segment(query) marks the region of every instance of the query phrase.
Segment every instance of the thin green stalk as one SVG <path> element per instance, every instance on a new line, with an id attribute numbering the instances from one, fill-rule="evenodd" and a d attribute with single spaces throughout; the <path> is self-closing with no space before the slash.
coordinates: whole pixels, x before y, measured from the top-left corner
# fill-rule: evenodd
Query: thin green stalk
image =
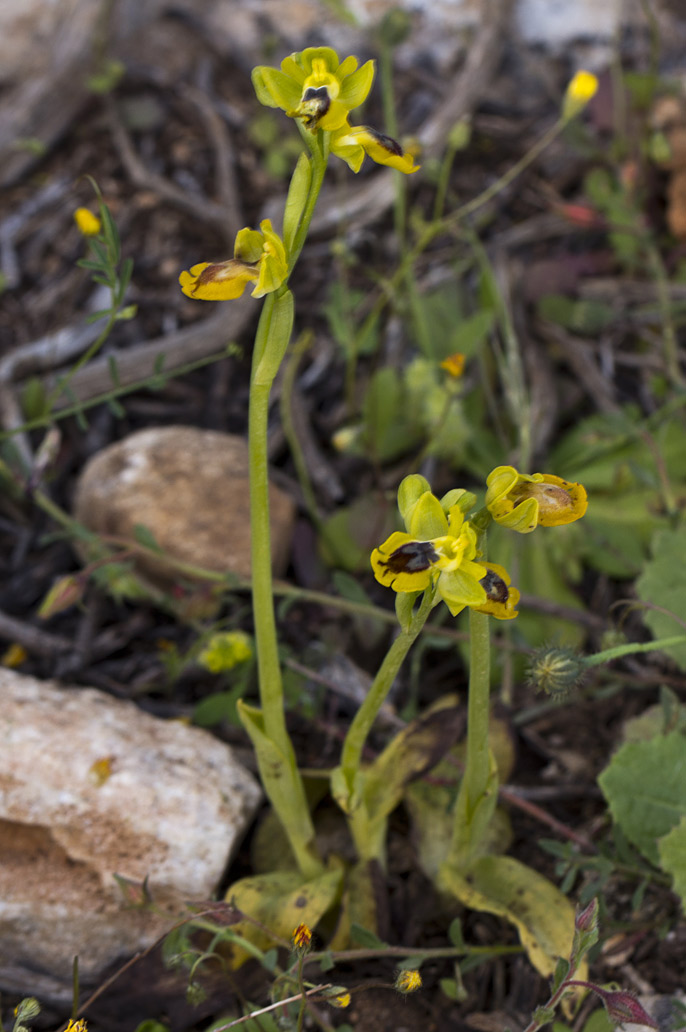
<path id="1" fill-rule="evenodd" d="M 270 386 L 253 383 L 250 390 L 249 421 L 249 437 L 252 595 L 261 700 L 267 735 L 285 751 L 289 752 L 290 740 L 286 729 L 273 600 L 268 468 L 266 444 Z M 264 332 L 268 342 L 268 328 L 274 304 L 274 295 L 269 295 L 264 304 L 257 336 Z M 257 345 L 254 359 L 259 360 Z"/>
<path id="2" fill-rule="evenodd" d="M 461 791 L 465 792 L 468 803 L 468 813 L 472 814 L 487 789 L 489 777 L 489 726 L 490 704 L 490 632 L 488 615 L 469 609 L 470 633 L 470 668 L 466 762 Z"/>
<path id="3" fill-rule="evenodd" d="M 107 322 L 103 329 L 96 339 L 77 360 L 64 377 L 59 378 L 46 400 L 45 407 L 49 413 L 57 400 L 65 392 L 69 384 L 78 371 L 90 361 L 98 352 L 108 338 L 117 319 L 118 311 L 118 303 L 113 295 L 112 308 L 108 316 Z"/>
<path id="4" fill-rule="evenodd" d="M 413 617 L 407 630 L 400 633 L 392 643 L 379 669 L 368 693 L 354 718 L 345 738 L 341 755 L 341 766 L 347 785 L 352 785 L 361 763 L 362 753 L 366 740 L 381 707 L 406 656 L 422 629 L 431 610 L 433 601 L 433 591 L 427 590 L 424 594 L 419 609 Z"/>
<path id="5" fill-rule="evenodd" d="M 465 767 L 454 809 L 454 824 L 450 848 L 443 866 L 446 871 L 463 868 L 472 859 L 491 819 L 497 799 L 497 789 L 489 746 L 490 684 L 490 658 L 489 617 L 470 608 L 470 668 L 467 739 Z"/>
<path id="6" fill-rule="evenodd" d="M 678 635 L 642 643 L 629 643 L 613 647 L 582 659 L 583 666 L 592 667 L 606 663 L 625 656 L 643 652 L 649 652 L 663 650 L 678 645 L 686 644 L 686 635 Z"/>

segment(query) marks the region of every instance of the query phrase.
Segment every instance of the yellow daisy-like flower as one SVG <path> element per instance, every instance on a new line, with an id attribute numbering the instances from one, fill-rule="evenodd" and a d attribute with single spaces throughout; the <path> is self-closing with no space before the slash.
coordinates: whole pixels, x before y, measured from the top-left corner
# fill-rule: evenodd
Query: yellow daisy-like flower
<path id="1" fill-rule="evenodd" d="M 490 473 L 487 479 L 486 506 L 497 523 L 521 533 L 529 533 L 539 525 L 547 527 L 564 525 L 575 521 L 585 514 L 587 507 L 587 496 L 585 488 L 580 484 L 566 481 L 552 474 L 521 474 L 513 466 L 499 466 Z"/>
<path id="2" fill-rule="evenodd" d="M 422 979 L 419 970 L 403 970 L 398 975 L 395 984 L 396 989 L 401 993 L 406 994 L 414 992 L 420 989 L 422 985 Z"/>
<path id="3" fill-rule="evenodd" d="M 211 673 L 218 673 L 229 670 L 240 664 L 245 662 L 253 656 L 251 638 L 242 631 L 228 631 L 214 634 L 200 653 L 197 661 Z"/>
<path id="4" fill-rule="evenodd" d="M 366 154 L 377 163 L 393 167 L 406 174 L 414 173 L 420 166 L 416 165 L 411 152 L 404 152 L 399 143 L 392 138 L 366 126 L 350 126 L 346 124 L 332 134 L 330 148 L 332 153 L 344 160 L 354 172 L 358 172 Z"/>
<path id="5" fill-rule="evenodd" d="M 87 1032 L 87 1024 L 85 1019 L 79 1019 L 75 1021 L 71 1018 L 65 1031 L 66 1032 Z"/>
<path id="6" fill-rule="evenodd" d="M 401 506 L 409 532 L 395 532 L 381 545 L 372 552 L 371 565 L 377 580 L 397 592 L 416 592 L 435 587 L 437 600 L 443 600 L 454 617 L 467 606 L 503 619 L 510 619 L 517 615 L 515 609 L 520 596 L 515 588 L 510 588 L 510 580 L 505 570 L 497 565 L 476 561 L 477 533 L 466 519 L 459 504 L 447 505 L 447 514 L 440 501 L 428 490 L 405 506 Z M 403 498 L 403 484 L 398 495 Z"/>
<path id="7" fill-rule="evenodd" d="M 366 98 L 370 90 L 374 74 L 374 61 L 369 61 L 359 69 L 357 59 L 351 55 L 341 63 L 335 51 L 328 47 L 312 47 L 291 55 L 282 61 L 280 70 L 266 66 L 259 66 L 252 70 L 252 78 L 258 99 L 263 105 L 281 108 L 290 117 L 301 119 L 306 128 L 313 132 L 320 130 L 333 131 L 344 125 L 350 110 L 360 105 Z"/>
<path id="8" fill-rule="evenodd" d="M 458 379 L 461 377 L 464 371 L 466 356 L 458 351 L 449 356 L 440 363 L 440 367 L 446 371 L 451 378 Z"/>
<path id="9" fill-rule="evenodd" d="M 88 209 L 84 207 L 79 207 L 74 212 L 74 219 L 79 230 L 84 236 L 97 236 L 101 230 L 101 220 Z"/>
<path id="10" fill-rule="evenodd" d="M 306 924 L 302 923 L 297 926 L 292 935 L 293 946 L 298 950 L 304 951 L 310 948 L 312 940 L 312 932 Z"/>
<path id="11" fill-rule="evenodd" d="M 184 270 L 179 277 L 182 292 L 190 298 L 203 300 L 229 300 L 241 297 L 248 283 L 256 283 L 251 296 L 258 298 L 277 289 L 284 281 L 288 273 L 288 263 L 283 241 L 272 228 L 270 219 L 265 219 L 260 224 L 260 230 L 242 229 L 237 234 L 234 247 L 234 257 L 224 262 L 195 264 L 189 271 Z"/>

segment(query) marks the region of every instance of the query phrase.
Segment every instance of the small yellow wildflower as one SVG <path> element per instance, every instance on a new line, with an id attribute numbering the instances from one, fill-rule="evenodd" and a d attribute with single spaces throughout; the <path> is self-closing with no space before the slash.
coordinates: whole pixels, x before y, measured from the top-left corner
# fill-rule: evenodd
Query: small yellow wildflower
<path id="1" fill-rule="evenodd" d="M 297 926 L 292 935 L 293 944 L 296 950 L 305 951 L 309 949 L 312 939 L 312 932 L 306 924 L 302 923 Z"/>
<path id="2" fill-rule="evenodd" d="M 328 1000 L 329 1004 L 337 1008 L 347 1008 L 350 1004 L 351 1000 L 351 996 L 350 992 L 346 992 L 339 994 Z"/>
<path id="3" fill-rule="evenodd" d="M 461 353 L 457 352 L 444 359 L 439 366 L 446 371 L 452 378 L 459 379 L 463 374 L 465 363 L 465 355 Z"/>
<path id="4" fill-rule="evenodd" d="M 404 970 L 399 973 L 395 983 L 396 989 L 400 992 L 406 994 L 419 990 L 422 985 L 422 979 L 419 970 Z"/>
<path id="5" fill-rule="evenodd" d="M 216 674 L 230 669 L 250 659 L 253 653 L 251 638 L 242 631 L 230 631 L 213 634 L 204 649 L 199 653 L 198 662 L 210 672 Z"/>
<path id="6" fill-rule="evenodd" d="M 65 1032 L 87 1032 L 87 1024 L 85 1019 L 79 1019 L 75 1021 L 71 1018 Z"/>
<path id="7" fill-rule="evenodd" d="M 101 220 L 88 209 L 84 207 L 78 207 L 74 213 L 74 219 L 79 230 L 84 236 L 97 236 L 101 230 Z"/>
<path id="8" fill-rule="evenodd" d="M 7 667 L 7 668 L 14 669 L 22 665 L 28 657 L 27 651 L 21 644 L 14 642 L 7 648 L 0 659 L 0 665 Z"/>
<path id="9" fill-rule="evenodd" d="M 597 92 L 598 86 L 598 78 L 593 74 L 584 70 L 580 70 L 573 77 L 568 85 L 563 101 L 562 110 L 562 117 L 569 120 L 581 111 Z"/>
<path id="10" fill-rule="evenodd" d="M 585 514 L 587 507 L 587 493 L 581 484 L 566 481 L 554 475 L 537 473 L 532 475 L 521 474 L 513 466 L 500 466 L 492 470 L 487 479 L 486 506 L 497 523 L 521 533 L 529 533 L 539 525 L 547 527 L 564 525 L 575 521 Z"/>

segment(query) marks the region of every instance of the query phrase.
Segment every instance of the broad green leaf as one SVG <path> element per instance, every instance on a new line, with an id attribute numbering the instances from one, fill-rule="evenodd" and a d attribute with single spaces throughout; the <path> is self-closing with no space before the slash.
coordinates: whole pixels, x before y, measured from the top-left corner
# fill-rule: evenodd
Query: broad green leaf
<path id="1" fill-rule="evenodd" d="M 369 571 L 370 556 L 373 549 L 382 542 L 397 528 L 397 515 L 394 506 L 381 504 L 378 494 L 369 493 L 360 496 L 349 506 L 342 507 L 324 520 L 320 529 L 319 544 L 325 562 L 331 566 L 336 566 L 350 572 Z"/>
<path id="2" fill-rule="evenodd" d="M 299 844 L 304 856 L 298 857 L 299 864 L 305 861 L 308 853 L 312 861 L 311 867 L 317 866 L 314 842 L 314 832 L 305 795 L 292 748 L 286 755 L 265 732 L 264 717 L 260 709 L 247 705 L 242 699 L 237 702 L 238 715 L 252 742 L 256 755 L 262 784 L 269 799 L 296 850 Z"/>
<path id="3" fill-rule="evenodd" d="M 541 298 L 538 304 L 538 313 L 541 318 L 562 326 L 575 332 L 587 335 L 593 335 L 598 333 L 616 319 L 616 314 L 613 306 L 594 300 L 576 300 L 564 295 L 550 294 Z"/>
<path id="4" fill-rule="evenodd" d="M 672 876 L 674 891 L 681 897 L 682 907 L 686 911 L 686 815 L 663 837 L 658 841 L 658 849 L 662 868 Z"/>
<path id="5" fill-rule="evenodd" d="M 615 1032 L 615 1027 L 603 1006 L 590 1015 L 583 1028 L 583 1032 Z"/>
<path id="6" fill-rule="evenodd" d="M 627 838 L 654 864 L 659 865 L 660 861 L 657 840 L 668 834 L 686 814 L 686 738 L 677 731 L 645 742 L 626 744 L 619 749 L 597 780 L 608 802 L 613 818 Z"/>
<path id="7" fill-rule="evenodd" d="M 277 298 L 273 303 L 269 317 L 265 317 L 266 306 L 272 298 L 268 295 L 258 329 L 255 346 L 259 359 L 254 374 L 254 385 L 265 386 L 270 385 L 275 377 L 289 344 L 292 330 L 294 313 L 294 300 L 290 290 L 286 290 L 284 294 Z"/>
<path id="8" fill-rule="evenodd" d="M 439 882 L 442 888 L 468 907 L 497 915 L 511 922 L 517 929 L 522 943 L 534 967 L 546 978 L 553 974 L 558 958 L 569 955 L 574 933 L 574 909 L 568 899 L 550 882 L 537 872 L 511 857 L 503 856 L 485 856 L 477 859 L 464 871 L 443 868 Z M 584 964 L 577 977 L 586 978 Z"/>
<path id="9" fill-rule="evenodd" d="M 365 445 L 374 459 L 382 463 L 394 460 L 419 443 L 421 435 L 415 418 L 416 414 L 409 406 L 407 393 L 402 379 L 392 367 L 384 366 L 374 373 L 369 383 L 362 407 L 364 425 L 363 436 Z"/>
<path id="10" fill-rule="evenodd" d="M 381 948 L 386 945 L 376 935 L 379 925 L 379 868 L 377 863 L 366 861 L 358 861 L 348 869 L 336 928 L 329 945 L 330 950 L 344 949 L 354 945 L 370 948 Z"/>
<path id="11" fill-rule="evenodd" d="M 232 885 L 226 893 L 226 900 L 265 927 L 263 929 L 247 921 L 240 922 L 231 926 L 231 931 L 246 940 L 262 952 L 278 942 L 279 938 L 289 940 L 295 928 L 303 922 L 313 929 L 324 914 L 335 902 L 340 892 L 343 872 L 339 869 L 326 872 L 317 878 L 305 881 L 298 872 L 278 872 L 242 879 Z M 236 969 L 252 955 L 245 947 L 232 942 L 230 946 L 230 960 L 232 968 Z"/>
<path id="12" fill-rule="evenodd" d="M 457 786 L 453 787 L 439 781 L 454 781 L 456 776 L 456 766 L 446 760 L 434 767 L 435 781 L 420 780 L 409 785 L 404 795 L 404 804 L 409 813 L 420 866 L 428 878 L 435 881 L 439 870 L 448 854 L 453 835 L 454 819 L 453 811 Z M 512 833 L 509 818 L 505 811 L 496 808 L 485 834 L 480 843 L 480 851 L 484 853 L 503 852 L 511 845 Z"/>
<path id="13" fill-rule="evenodd" d="M 440 699 L 397 734 L 369 768 L 365 770 L 363 799 L 369 813 L 374 816 L 386 816 L 398 805 L 408 783 L 415 780 L 434 767 L 454 744 L 464 728 L 465 714 L 458 706 L 458 696 L 449 695 Z"/>
<path id="14" fill-rule="evenodd" d="M 674 529 L 663 529 L 654 536 L 652 550 L 653 556 L 636 582 L 636 588 L 639 598 L 669 611 L 667 613 L 649 609 L 643 613 L 643 618 L 656 638 L 678 634 L 682 626 L 669 612 L 682 621 L 686 612 L 686 524 Z M 682 669 L 686 671 L 686 645 L 675 645 L 664 650 Z"/>

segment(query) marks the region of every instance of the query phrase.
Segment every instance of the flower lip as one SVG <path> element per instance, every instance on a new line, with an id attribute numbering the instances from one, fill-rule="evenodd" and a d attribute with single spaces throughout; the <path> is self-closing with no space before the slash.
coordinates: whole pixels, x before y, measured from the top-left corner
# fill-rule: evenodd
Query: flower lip
<path id="1" fill-rule="evenodd" d="M 331 99 L 328 87 L 324 85 L 319 87 L 309 87 L 304 91 L 301 102 L 296 110 L 288 113 L 289 117 L 301 118 L 307 130 L 315 130 L 320 122 L 330 110 L 331 104 Z"/>
<path id="2" fill-rule="evenodd" d="M 494 570 L 488 569 L 486 575 L 482 578 L 480 582 L 486 592 L 487 598 L 491 601 L 503 604 L 507 602 L 510 594 L 508 586 L 503 578 L 498 575 Z"/>
<path id="3" fill-rule="evenodd" d="M 385 562 L 379 564 L 388 568 L 391 573 L 413 573 L 427 570 L 440 558 L 431 541 L 409 541 L 393 551 Z"/>

